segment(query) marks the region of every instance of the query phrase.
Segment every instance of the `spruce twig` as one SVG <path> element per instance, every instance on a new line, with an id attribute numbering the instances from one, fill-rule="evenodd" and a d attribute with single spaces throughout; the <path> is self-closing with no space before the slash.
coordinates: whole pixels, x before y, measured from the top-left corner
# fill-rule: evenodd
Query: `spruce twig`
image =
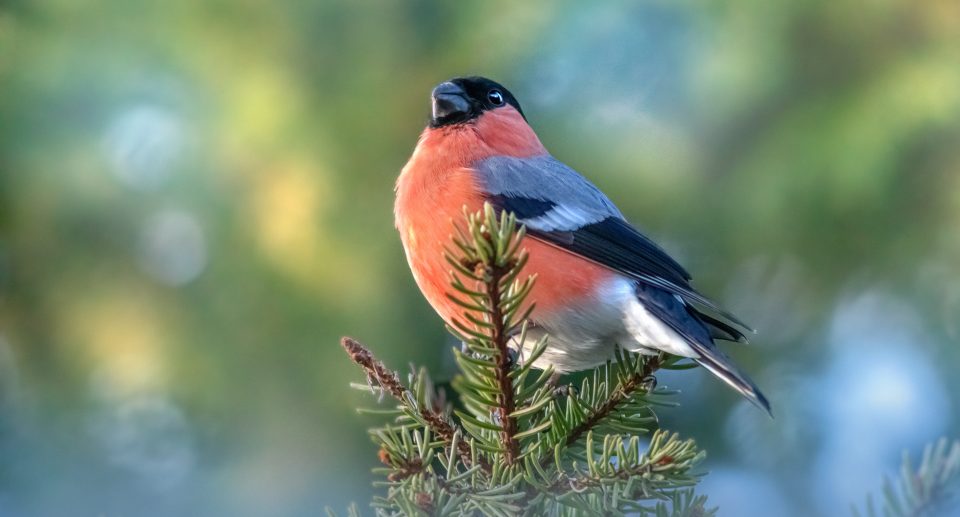
<path id="1" fill-rule="evenodd" d="M 495 410 L 501 423 L 500 439 L 504 452 L 505 463 L 509 466 L 515 464 L 520 453 L 519 444 L 515 436 L 517 432 L 517 421 L 513 415 L 516 408 L 513 381 L 509 373 L 512 367 L 509 346 L 509 323 L 504 313 L 504 304 L 503 281 L 518 265 L 518 260 L 503 258 L 503 250 L 498 249 L 498 243 L 494 241 L 492 233 L 494 222 L 488 220 L 475 237 L 478 246 L 466 248 L 471 255 L 475 264 L 486 294 L 486 304 L 484 309 L 488 315 L 489 338 L 497 350 L 495 357 L 496 364 L 495 373 L 498 388 L 497 399 L 498 406 Z M 503 213 L 500 223 L 500 228 L 507 228 L 512 232 L 515 221 Z M 485 216 L 489 219 L 496 218 L 488 204 Z M 480 253 L 483 248 L 489 249 L 493 253 Z"/>
<path id="2" fill-rule="evenodd" d="M 645 359 L 641 370 L 633 372 L 614 389 L 603 403 L 592 410 L 584 421 L 570 431 L 564 441 L 565 446 L 570 447 L 595 427 L 605 418 L 614 413 L 619 406 L 645 385 L 650 376 L 658 370 L 662 361 L 664 360 L 665 354 L 661 353 L 655 356 Z"/>
<path id="3" fill-rule="evenodd" d="M 456 380 L 454 386 L 464 397 L 474 415 L 460 415 L 479 428 L 488 427 L 498 433 L 498 446 L 507 467 L 516 466 L 521 456 L 517 414 L 524 414 L 523 408 L 518 408 L 517 399 L 523 379 L 513 374 L 510 343 L 514 336 L 521 345 L 525 337 L 524 322 L 533 306 L 524 306 L 524 298 L 532 288 L 534 279 L 516 280 L 527 259 L 526 251 L 519 248 L 526 230 L 517 227 L 515 215 L 504 213 L 498 214 L 487 204 L 481 213 L 466 215 L 467 231 L 459 229 L 454 241 L 457 252 L 447 251 L 446 260 L 452 267 L 451 284 L 458 295 L 447 295 L 464 310 L 460 318 L 454 319 L 450 330 L 468 346 L 469 354 L 457 353 L 457 359 L 466 374 Z M 487 393 L 479 396 L 474 392 L 478 389 Z"/>
<path id="4" fill-rule="evenodd" d="M 513 383 L 509 373 L 512 368 L 507 334 L 501 304 L 500 282 L 509 268 L 492 266 L 489 273 L 491 280 L 485 284 L 490 302 L 490 319 L 493 323 L 494 327 L 491 332 L 491 339 L 498 349 L 496 375 L 500 393 L 498 395 L 499 409 L 499 419 L 502 423 L 501 442 L 505 451 L 505 460 L 508 465 L 512 465 L 516 462 L 520 452 L 518 442 L 515 437 L 517 433 L 517 422 L 513 414 L 516 408 L 515 404 Z"/>
<path id="5" fill-rule="evenodd" d="M 358 341 L 349 337 L 343 337 L 340 342 L 350 358 L 364 370 L 371 384 L 378 386 L 402 403 L 409 403 L 413 398 L 412 392 L 402 384 L 397 374 L 389 369 L 373 356 L 372 352 Z M 419 406 L 418 410 L 420 416 L 442 440 L 446 443 L 448 447 L 454 445 L 454 435 L 458 433 L 463 434 L 448 418 L 435 408 Z M 466 463 L 470 463 L 472 456 L 469 444 L 461 440 L 456 442 L 457 450 Z M 490 471 L 490 466 L 482 461 L 477 462 L 485 470 Z"/>

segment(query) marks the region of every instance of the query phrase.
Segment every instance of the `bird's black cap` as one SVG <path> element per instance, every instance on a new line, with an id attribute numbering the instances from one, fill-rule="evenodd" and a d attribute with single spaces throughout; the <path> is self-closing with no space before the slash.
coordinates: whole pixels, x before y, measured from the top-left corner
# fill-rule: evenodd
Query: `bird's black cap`
<path id="1" fill-rule="evenodd" d="M 484 112 L 509 105 L 513 107 L 523 116 L 522 109 L 513 94 L 500 84 L 487 78 L 474 76 L 453 78 L 438 85 L 432 92 L 432 113 L 430 126 L 435 128 L 468 122 L 475 119 Z"/>

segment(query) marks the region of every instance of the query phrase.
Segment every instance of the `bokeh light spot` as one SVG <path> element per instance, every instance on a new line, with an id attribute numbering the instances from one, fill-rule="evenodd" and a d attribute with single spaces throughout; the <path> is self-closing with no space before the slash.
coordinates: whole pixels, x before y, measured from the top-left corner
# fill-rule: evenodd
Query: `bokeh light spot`
<path id="1" fill-rule="evenodd" d="M 104 450 L 108 461 L 117 467 L 137 475 L 144 484 L 155 490 L 165 490 L 173 488 L 185 480 L 195 467 L 194 441 L 190 425 L 182 410 L 164 396 L 145 394 L 123 399 L 110 401 L 93 416 L 89 430 Z"/>
<path id="2" fill-rule="evenodd" d="M 111 165 L 114 175 L 126 186 L 134 190 L 149 191 L 158 188 L 169 176 L 173 165 L 182 152 L 184 145 L 184 128 L 182 122 L 171 112 L 161 107 L 149 105 L 135 106 L 120 114 L 109 126 L 104 141 L 104 150 Z"/>
<path id="3" fill-rule="evenodd" d="M 143 226 L 140 241 L 140 264 L 144 271 L 156 280 L 169 285 L 178 286 L 186 284 L 196 279 L 203 271 L 207 263 L 207 247 L 204 233 L 197 220 L 189 213 L 178 210 L 166 210 L 152 216 Z"/>

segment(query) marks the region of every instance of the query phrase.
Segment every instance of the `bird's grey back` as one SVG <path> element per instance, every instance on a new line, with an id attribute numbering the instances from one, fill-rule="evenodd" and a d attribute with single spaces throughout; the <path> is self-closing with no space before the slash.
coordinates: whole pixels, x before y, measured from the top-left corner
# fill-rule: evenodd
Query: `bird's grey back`
<path id="1" fill-rule="evenodd" d="M 611 217 L 623 219 L 622 213 L 598 188 L 574 170 L 550 155 L 526 158 L 496 156 L 482 160 L 474 165 L 484 189 L 491 195 L 545 202 L 543 213 L 524 222 L 532 228 L 544 231 L 568 231 Z"/>

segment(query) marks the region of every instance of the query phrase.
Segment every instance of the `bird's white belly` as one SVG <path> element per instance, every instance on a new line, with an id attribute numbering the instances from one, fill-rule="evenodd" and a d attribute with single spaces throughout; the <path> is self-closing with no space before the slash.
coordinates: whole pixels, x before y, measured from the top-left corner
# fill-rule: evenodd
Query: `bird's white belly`
<path id="1" fill-rule="evenodd" d="M 660 350 L 677 355 L 692 357 L 697 355 L 679 334 L 649 312 L 637 299 L 634 281 L 624 277 L 619 277 L 598 288 L 593 297 L 536 321 L 536 326 L 528 331 L 520 361 L 544 334 L 548 335 L 547 349 L 535 363 L 535 367 L 544 368 L 551 365 L 559 372 L 577 371 L 595 367 L 613 358 L 617 345 L 627 350 L 644 353 L 655 353 Z"/>

